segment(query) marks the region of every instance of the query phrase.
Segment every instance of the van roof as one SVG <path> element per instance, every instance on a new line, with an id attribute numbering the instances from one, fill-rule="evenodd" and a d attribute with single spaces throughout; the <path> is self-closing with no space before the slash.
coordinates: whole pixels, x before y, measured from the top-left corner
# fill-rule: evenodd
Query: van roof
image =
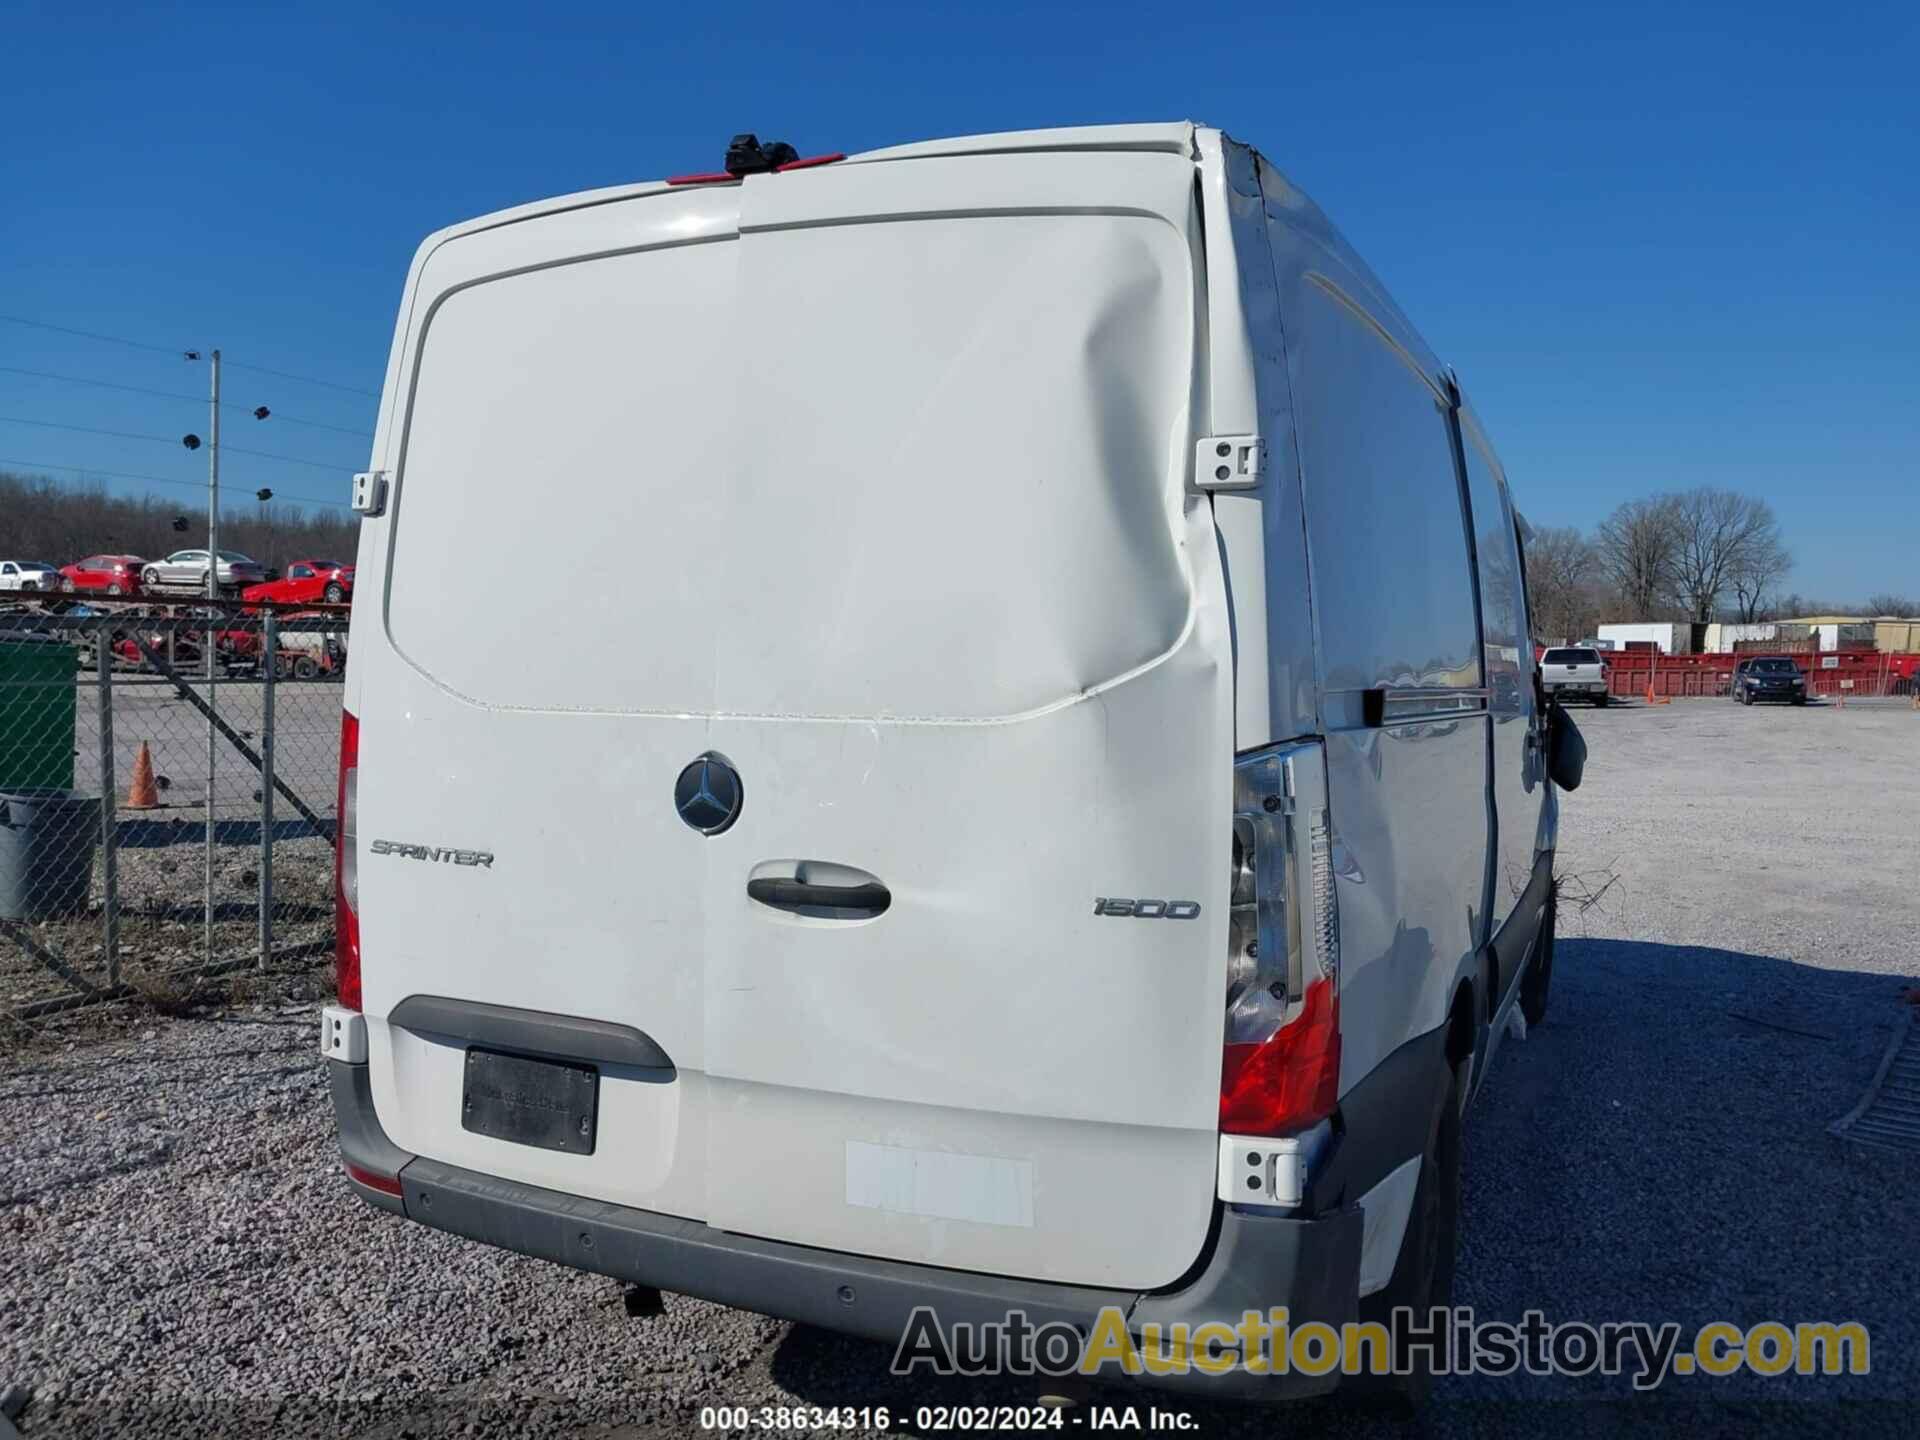
<path id="1" fill-rule="evenodd" d="M 1063 127 L 946 138 L 881 148 L 847 156 L 848 163 L 864 163 L 902 159 L 1028 151 L 1158 151 L 1194 157 L 1196 122 L 1182 122 Z"/>
<path id="2" fill-rule="evenodd" d="M 854 165 L 928 158 L 1048 152 L 1150 152 L 1200 159 L 1202 123 L 1189 121 L 1060 127 L 931 139 L 851 154 L 837 164 Z M 1298 232 L 1363 281 L 1374 318 L 1437 384 L 1443 383 L 1448 371 L 1361 258 L 1309 197 L 1276 169 L 1272 172 L 1286 183 L 1285 195 L 1278 202 Z M 634 182 L 543 199 L 455 223 L 425 238 L 415 257 L 414 271 L 438 245 L 458 237 L 537 217 L 630 199 L 669 189 L 666 179 Z M 1463 406 L 1471 429 L 1481 429 L 1469 406 Z M 1482 441 L 1488 458 L 1500 469 L 1489 442 Z"/>
<path id="3" fill-rule="evenodd" d="M 1067 127 L 935 139 L 850 154 L 840 164 L 858 164 L 920 158 L 1045 151 L 1144 151 L 1196 156 L 1196 122 L 1184 122 Z M 628 183 L 542 199 L 459 221 L 429 236 L 422 244 L 422 253 L 452 238 L 540 216 L 633 198 L 669 188 L 665 178 Z"/>

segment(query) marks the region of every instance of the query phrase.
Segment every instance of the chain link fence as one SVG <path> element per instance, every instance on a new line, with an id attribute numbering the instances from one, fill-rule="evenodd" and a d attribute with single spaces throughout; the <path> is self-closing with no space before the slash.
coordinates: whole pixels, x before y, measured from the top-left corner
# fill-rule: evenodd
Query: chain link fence
<path id="1" fill-rule="evenodd" d="M 92 1000 L 140 994 L 160 1002 L 189 998 L 207 977 L 293 963 L 312 965 L 332 950 L 332 870 L 342 678 L 346 658 L 347 608 L 54 600 L 0 609 L 0 1015 L 22 1020 Z"/>

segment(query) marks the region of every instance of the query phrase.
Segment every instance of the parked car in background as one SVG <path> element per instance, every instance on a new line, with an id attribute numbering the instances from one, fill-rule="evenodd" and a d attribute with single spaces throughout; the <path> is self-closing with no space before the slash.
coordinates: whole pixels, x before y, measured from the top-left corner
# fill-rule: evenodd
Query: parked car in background
<path id="1" fill-rule="evenodd" d="M 321 678 L 340 679 L 344 673 L 347 651 L 347 629 L 336 612 L 296 611 L 281 616 L 275 655 L 275 675 L 282 679 L 312 680 Z M 226 673 L 258 674 L 264 654 L 265 626 L 251 623 L 214 630 L 217 655 Z M 200 636 L 189 633 L 196 642 Z"/>
<path id="2" fill-rule="evenodd" d="M 5 560 L 0 562 L 0 592 L 40 592 L 59 590 L 60 586 L 60 574 L 51 566 L 41 562 Z"/>
<path id="3" fill-rule="evenodd" d="M 1585 699 L 1597 706 L 1606 706 L 1609 700 L 1606 662 L 1599 650 L 1587 646 L 1549 648 L 1542 657 L 1540 670 L 1542 685 L 1548 696 L 1564 701 L 1575 698 Z"/>
<path id="4" fill-rule="evenodd" d="M 205 549 L 190 549 L 174 552 L 163 560 L 147 563 L 141 570 L 141 584 L 146 590 L 185 589 L 205 593 L 210 552 Z M 238 552 L 220 551 L 218 562 L 218 582 L 222 591 L 232 591 L 264 582 L 265 573 L 263 565 Z"/>
<path id="5" fill-rule="evenodd" d="M 339 679 L 343 676 L 347 658 L 347 629 L 336 612 L 309 611 L 283 616 L 283 623 L 290 626 L 295 622 L 320 622 L 330 628 L 316 629 L 287 628 L 280 632 L 278 646 L 278 675 L 302 680 L 320 678 Z"/>
<path id="6" fill-rule="evenodd" d="M 145 562 L 138 556 L 102 554 L 88 557 L 61 568 L 62 589 L 71 592 L 95 592 L 116 595 L 131 594 L 139 591 L 141 570 Z"/>
<path id="7" fill-rule="evenodd" d="M 354 581 L 354 566 L 334 560 L 308 559 L 290 562 L 281 578 L 246 587 L 241 598 L 250 602 L 311 603 L 318 601 L 336 603 L 350 598 Z"/>
<path id="8" fill-rule="evenodd" d="M 1760 656 L 1741 659 L 1736 665 L 1730 688 L 1731 697 L 1747 706 L 1762 700 L 1785 701 L 1797 705 L 1804 704 L 1807 696 L 1807 683 L 1805 675 L 1791 658 L 1786 656 Z"/>

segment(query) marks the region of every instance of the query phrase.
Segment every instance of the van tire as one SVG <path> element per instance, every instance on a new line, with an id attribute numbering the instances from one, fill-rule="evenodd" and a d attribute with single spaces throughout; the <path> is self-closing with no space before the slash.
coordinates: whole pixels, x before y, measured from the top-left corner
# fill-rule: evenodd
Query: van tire
<path id="1" fill-rule="evenodd" d="M 1414 1200 L 1395 1269 L 1386 1287 L 1359 1301 L 1359 1319 L 1391 1326 L 1393 1311 L 1404 1306 L 1412 1310 L 1416 1324 L 1424 1326 L 1431 1307 L 1451 1305 L 1457 1248 L 1462 1186 L 1461 1129 L 1466 1061 L 1447 1072 L 1446 1088 L 1422 1162 Z M 1424 1358 L 1409 1375 L 1357 1377 L 1349 1383 L 1351 1397 L 1367 1408 L 1382 1409 L 1410 1418 L 1424 1406 L 1432 1387 L 1432 1373 Z"/>
<path id="2" fill-rule="evenodd" d="M 1528 1027 L 1540 1026 L 1547 1014 L 1554 956 L 1557 903 L 1557 888 L 1551 886 L 1533 955 L 1521 980 L 1519 1005 Z"/>
<path id="3" fill-rule="evenodd" d="M 1610 696 L 1606 693 L 1602 692 L 1594 696 L 1594 703 L 1597 708 L 1604 708 L 1609 704 Z"/>

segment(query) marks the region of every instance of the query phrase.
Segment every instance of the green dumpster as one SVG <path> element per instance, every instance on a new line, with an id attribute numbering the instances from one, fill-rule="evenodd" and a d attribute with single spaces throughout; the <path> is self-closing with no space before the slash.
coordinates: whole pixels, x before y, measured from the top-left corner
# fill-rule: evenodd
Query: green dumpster
<path id="1" fill-rule="evenodd" d="M 74 789 L 75 779 L 77 649 L 72 644 L 41 636 L 19 635 L 0 639 L 0 790 L 23 788 Z"/>

